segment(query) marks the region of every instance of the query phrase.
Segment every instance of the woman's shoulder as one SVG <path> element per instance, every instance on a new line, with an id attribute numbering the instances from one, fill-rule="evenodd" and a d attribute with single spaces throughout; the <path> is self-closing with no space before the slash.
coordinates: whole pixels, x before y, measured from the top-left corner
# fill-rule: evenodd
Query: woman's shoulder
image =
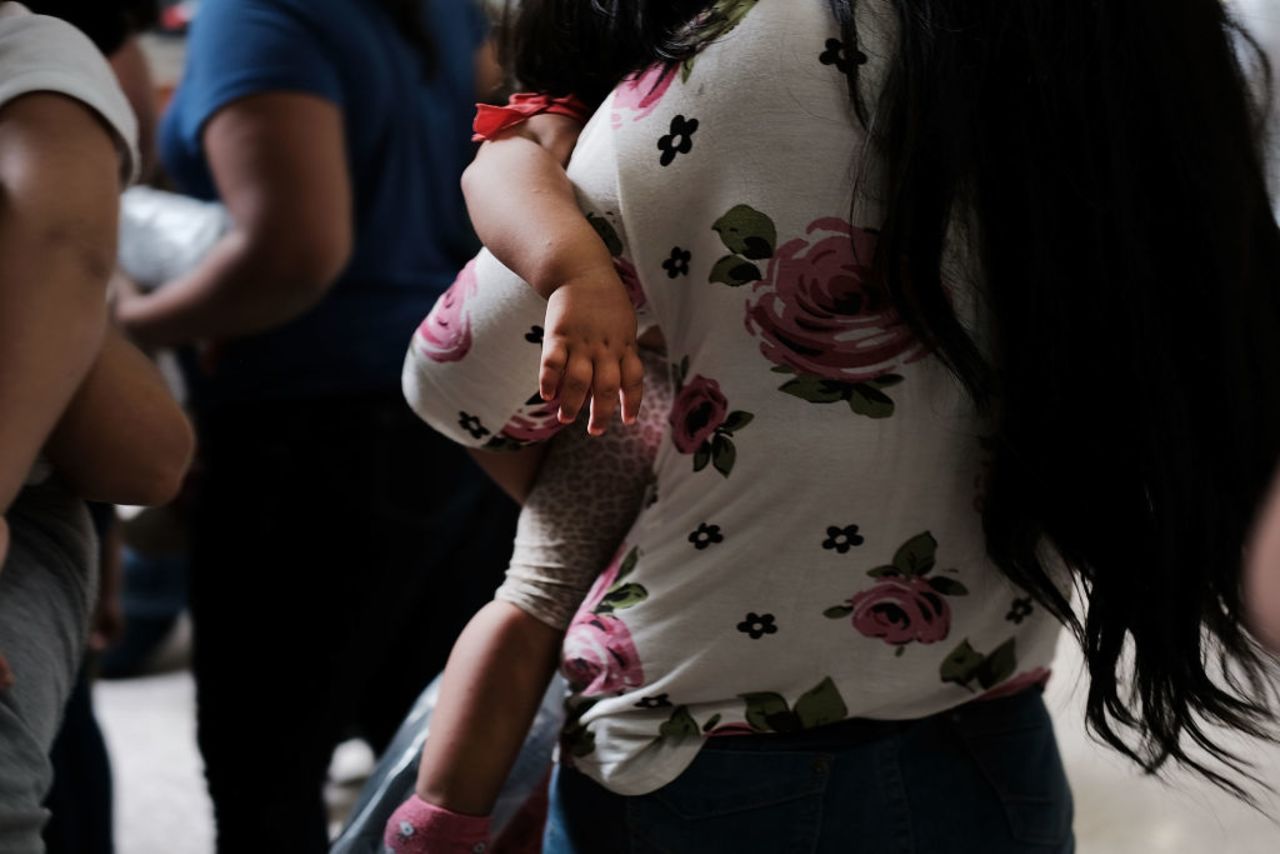
<path id="1" fill-rule="evenodd" d="M 24 95 L 36 92 L 53 92 L 76 100 L 93 110 L 113 131 L 119 142 L 125 174 L 129 175 L 137 162 L 136 151 L 137 129 L 136 120 L 105 59 L 86 36 L 70 24 L 55 18 L 34 14 L 17 2 L 0 3 L 0 106 Z"/>

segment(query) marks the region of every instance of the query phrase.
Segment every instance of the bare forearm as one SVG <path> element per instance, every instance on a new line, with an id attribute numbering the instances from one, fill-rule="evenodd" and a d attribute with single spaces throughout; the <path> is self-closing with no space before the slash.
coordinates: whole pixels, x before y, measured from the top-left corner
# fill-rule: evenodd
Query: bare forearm
<path id="1" fill-rule="evenodd" d="M 541 295 L 548 296 L 564 281 L 601 269 L 612 270 L 612 256 L 579 207 L 573 189 L 560 162 L 546 149 L 529 139 L 514 137 L 485 145 L 465 175 L 463 185 L 472 221 L 482 242 L 505 265 L 534 287 Z"/>
<path id="2" fill-rule="evenodd" d="M 557 662 L 562 634 L 505 602 L 492 602 L 477 613 L 459 638 L 447 666 L 419 772 L 417 793 L 423 800 L 468 815 L 488 815 L 521 748 Z"/>
<path id="3" fill-rule="evenodd" d="M 195 442 L 188 420 L 168 390 L 162 376 L 143 354 L 126 341 L 118 332 L 111 331 L 93 368 L 71 401 L 48 444 L 47 454 L 59 473 L 77 493 L 88 499 L 113 503 L 146 505 L 163 504 L 176 495 L 190 462 Z"/>
<path id="4" fill-rule="evenodd" d="M 165 346 L 244 336 L 267 331 L 292 320 L 318 303 L 345 269 L 353 251 L 352 205 L 342 115 L 336 104 L 314 96 L 283 92 L 262 94 L 235 101 L 208 120 L 202 143 L 221 198 L 237 226 L 213 248 L 197 269 L 153 293 L 122 302 L 117 315 L 133 337 L 147 344 Z"/>
<path id="5" fill-rule="evenodd" d="M 120 302 L 116 318 L 134 340 L 152 347 L 181 346 L 195 341 L 231 338 L 263 332 L 288 322 L 316 304 L 325 292 L 310 279 L 299 278 L 297 269 L 269 256 L 269 250 L 256 248 L 240 231 L 233 231 L 224 237 L 197 268 L 186 276 L 152 292 Z"/>

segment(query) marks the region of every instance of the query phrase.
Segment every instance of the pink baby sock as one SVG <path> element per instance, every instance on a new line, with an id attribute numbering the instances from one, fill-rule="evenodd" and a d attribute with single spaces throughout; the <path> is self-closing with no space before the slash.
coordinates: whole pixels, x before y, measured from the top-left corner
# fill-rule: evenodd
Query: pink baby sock
<path id="1" fill-rule="evenodd" d="M 415 794 L 398 808 L 389 820 L 384 833 L 384 843 L 393 854 L 484 854 L 489 848 L 490 819 L 486 816 L 473 816 L 456 813 L 423 800 Z"/>

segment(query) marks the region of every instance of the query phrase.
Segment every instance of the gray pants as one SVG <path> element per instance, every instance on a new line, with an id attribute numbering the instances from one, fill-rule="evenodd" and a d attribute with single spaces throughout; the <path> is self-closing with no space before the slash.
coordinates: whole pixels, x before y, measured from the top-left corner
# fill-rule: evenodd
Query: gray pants
<path id="1" fill-rule="evenodd" d="M 48 816 L 42 805 L 53 778 L 48 756 L 85 647 L 90 611 L 96 595 L 97 570 L 96 540 L 84 502 L 52 482 L 25 489 L 7 515 L 11 536 L 10 554 L 0 574 L 0 648 L 14 671 L 15 686 L 0 694 L 0 854 L 37 854 L 44 850 L 40 834 Z"/>

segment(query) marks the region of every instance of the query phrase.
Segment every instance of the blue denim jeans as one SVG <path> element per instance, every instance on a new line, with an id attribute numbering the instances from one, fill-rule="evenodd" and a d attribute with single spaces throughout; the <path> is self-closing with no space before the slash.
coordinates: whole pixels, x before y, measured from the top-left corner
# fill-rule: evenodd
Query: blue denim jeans
<path id="1" fill-rule="evenodd" d="M 684 774 L 656 792 L 635 798 L 615 795 L 572 768 L 559 766 L 553 782 L 544 854 L 682 854 L 823 852 L 897 854 L 1073 854 L 1072 799 L 1047 711 L 1039 689 L 1008 698 L 974 703 L 921 720 L 902 722 L 851 721 L 792 736 L 746 736 L 711 739 Z"/>

